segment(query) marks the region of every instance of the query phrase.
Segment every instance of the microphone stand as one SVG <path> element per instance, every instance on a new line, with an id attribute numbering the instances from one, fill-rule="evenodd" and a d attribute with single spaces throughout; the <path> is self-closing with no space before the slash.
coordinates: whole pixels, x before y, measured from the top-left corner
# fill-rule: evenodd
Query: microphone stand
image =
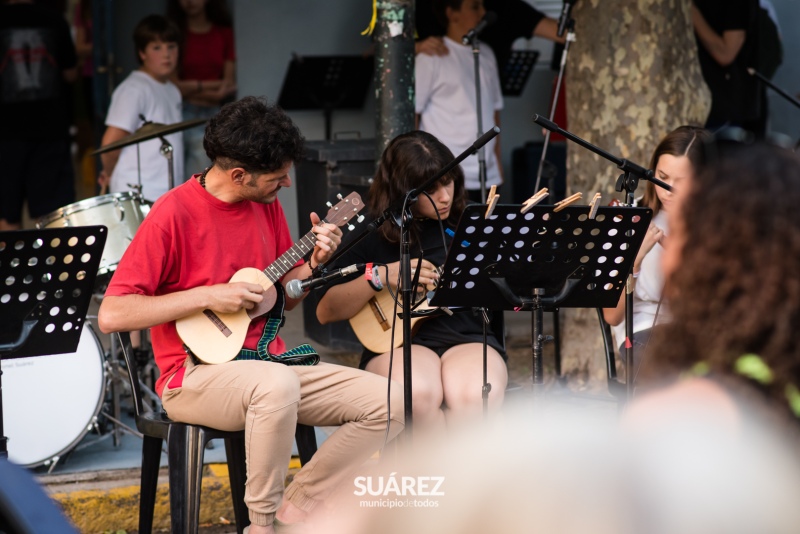
<path id="1" fill-rule="evenodd" d="M 553 121 L 559 100 L 560 92 L 571 43 L 576 40 L 576 35 L 574 29 L 574 19 L 570 17 L 567 22 L 567 35 L 561 57 L 561 61 L 554 95 L 549 117 L 549 121 Z M 548 129 L 545 134 L 545 138 L 536 177 L 535 185 L 533 190 L 534 194 L 539 191 L 541 179 L 552 132 Z"/>
<path id="2" fill-rule="evenodd" d="M 753 68 L 747 68 L 747 73 L 753 76 L 763 83 L 794 106 L 800 108 L 800 102 L 770 80 Z M 794 145 L 795 152 L 800 146 L 800 140 Z"/>
<path id="3" fill-rule="evenodd" d="M 750 75 L 755 77 L 763 83 L 768 87 L 773 90 L 781 96 L 786 100 L 795 106 L 800 108 L 800 102 L 785 91 L 773 83 L 759 72 L 752 68 L 748 68 L 747 71 Z"/>
<path id="4" fill-rule="evenodd" d="M 477 135 L 481 136 L 483 132 L 482 109 L 482 100 L 480 84 L 480 47 L 477 32 L 468 39 L 472 48 L 474 71 L 474 78 L 476 101 L 477 125 Z M 485 147 L 481 146 L 478 151 L 479 179 L 482 203 L 486 203 L 487 188 L 486 185 L 486 164 Z"/>
<path id="5" fill-rule="evenodd" d="M 327 265 L 335 261 L 368 235 L 378 229 L 386 220 L 390 220 L 401 229 L 401 247 L 400 270 L 401 288 L 398 293 L 402 295 L 404 399 L 405 431 L 410 442 L 413 434 L 412 428 L 413 424 L 411 343 L 411 306 L 414 292 L 412 286 L 410 248 L 410 229 L 413 219 L 411 208 L 418 198 L 422 194 L 469 156 L 476 153 L 490 140 L 500 133 L 499 127 L 495 126 L 483 134 L 469 147 L 418 187 L 407 192 L 405 196 L 391 205 L 378 217 L 371 221 L 361 233 L 335 252 L 328 262 L 318 265 L 319 272 L 323 272 Z"/>
<path id="6" fill-rule="evenodd" d="M 623 171 L 616 182 L 615 190 L 626 192 L 626 205 L 633 206 L 634 194 L 640 179 L 651 181 L 655 185 L 671 192 L 673 187 L 654 177 L 654 170 L 647 169 L 626 159 L 619 158 L 567 131 L 562 129 L 555 123 L 538 115 L 534 115 L 533 121 L 551 132 L 555 132 L 610 161 Z M 625 310 L 626 332 L 625 350 L 626 360 L 626 394 L 628 402 L 632 397 L 633 393 L 633 300 L 633 279 L 631 271 L 628 275 L 626 287 L 626 299 Z"/>

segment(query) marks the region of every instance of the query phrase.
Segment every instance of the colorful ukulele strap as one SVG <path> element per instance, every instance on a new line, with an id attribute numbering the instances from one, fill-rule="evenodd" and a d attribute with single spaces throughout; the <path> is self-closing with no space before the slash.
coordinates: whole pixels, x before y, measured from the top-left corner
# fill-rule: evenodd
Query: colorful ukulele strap
<path id="1" fill-rule="evenodd" d="M 269 345 L 276 337 L 285 320 L 284 314 L 285 304 L 285 297 L 282 284 L 276 282 L 275 286 L 278 296 L 276 303 L 266 315 L 266 322 L 256 350 L 242 349 L 235 360 L 260 360 L 281 363 L 287 365 L 301 365 L 310 366 L 319 363 L 320 357 L 313 347 L 308 344 L 303 344 L 280 354 L 273 354 L 269 352 Z"/>

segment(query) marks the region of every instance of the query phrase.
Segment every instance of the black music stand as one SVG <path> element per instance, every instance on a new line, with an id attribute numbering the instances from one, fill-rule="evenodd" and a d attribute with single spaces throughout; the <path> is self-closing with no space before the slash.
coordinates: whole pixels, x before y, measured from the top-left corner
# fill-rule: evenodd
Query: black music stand
<path id="1" fill-rule="evenodd" d="M 512 50 L 508 60 L 501 70 L 501 87 L 503 96 L 521 96 L 528 79 L 533 71 L 535 64 L 541 52 L 534 50 Z"/>
<path id="2" fill-rule="evenodd" d="M 322 109 L 324 113 L 326 141 L 331 139 L 331 122 L 333 109 L 362 109 L 373 77 L 374 61 L 372 57 L 354 56 L 303 56 L 293 55 L 281 89 L 277 105 L 286 110 L 313 110 Z"/>
<path id="3" fill-rule="evenodd" d="M 540 205 L 523 214 L 520 205 L 497 205 L 489 219 L 485 219 L 486 205 L 471 205 L 466 208 L 461 218 L 442 272 L 439 288 L 429 304 L 442 307 L 461 306 L 500 310 L 532 311 L 533 386 L 543 384 L 542 346 L 545 339 L 543 335 L 543 312 L 563 307 L 615 307 L 652 217 L 650 208 L 599 207 L 595 219 L 589 219 L 589 206 L 569 206 L 555 213 L 553 205 Z"/>
<path id="4" fill-rule="evenodd" d="M 4 319 L 0 324 L 0 361 L 36 356 L 76 352 L 93 292 L 95 281 L 107 236 L 107 229 L 104 225 L 48 229 L 0 232 L 0 314 Z M 7 440 L 3 432 L 2 383 L 0 379 L 0 457 L 8 457 Z"/>

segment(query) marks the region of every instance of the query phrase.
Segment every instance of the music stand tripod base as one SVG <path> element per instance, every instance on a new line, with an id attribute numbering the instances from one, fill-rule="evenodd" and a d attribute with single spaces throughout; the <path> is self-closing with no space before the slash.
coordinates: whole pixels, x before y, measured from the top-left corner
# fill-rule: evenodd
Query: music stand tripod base
<path id="1" fill-rule="evenodd" d="M 608 308 L 616 306 L 652 217 L 650 208 L 612 207 L 599 207 L 594 219 L 589 219 L 590 206 L 570 206 L 555 213 L 553 205 L 538 205 L 523 214 L 521 205 L 497 205 L 489 219 L 485 218 L 486 205 L 470 205 L 463 212 L 442 272 L 439 289 L 431 300 L 431 306 L 478 306 L 492 310 L 532 311 L 533 385 L 543 384 L 541 345 L 544 339 L 541 333 L 541 312 L 563 307 Z"/>

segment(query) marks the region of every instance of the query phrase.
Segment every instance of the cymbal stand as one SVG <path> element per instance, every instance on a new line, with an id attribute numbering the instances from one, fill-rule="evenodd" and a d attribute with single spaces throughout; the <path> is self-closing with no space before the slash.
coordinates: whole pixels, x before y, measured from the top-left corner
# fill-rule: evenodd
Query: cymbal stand
<path id="1" fill-rule="evenodd" d="M 168 165 L 168 187 L 170 190 L 174 188 L 174 172 L 173 149 L 172 145 L 167 141 L 165 137 L 159 135 L 159 139 L 161 139 L 162 143 L 160 150 L 161 155 L 167 159 Z"/>
<path id="2" fill-rule="evenodd" d="M 553 122 L 558 104 L 558 103 L 571 43 L 576 42 L 576 36 L 574 28 L 575 21 L 570 17 L 567 23 L 567 35 L 562 53 L 559 71 L 555 91 L 552 102 L 549 116 L 549 120 Z M 533 191 L 535 192 L 539 191 L 540 185 L 551 137 L 551 131 L 546 129 L 544 142 L 537 172 L 535 184 Z M 550 186 L 551 190 L 555 188 Z"/>
<path id="3" fill-rule="evenodd" d="M 160 135 L 158 136 L 162 143 L 160 150 L 161 155 L 167 159 L 168 165 L 168 187 L 170 190 L 174 188 L 174 166 L 173 155 L 174 149 L 164 136 Z M 141 168 L 139 160 L 139 145 L 137 142 L 137 164 L 139 171 L 139 184 L 138 191 L 141 196 L 142 192 L 141 175 Z M 149 124 L 153 124 L 153 121 L 148 121 L 142 113 L 139 116 L 143 122 L 142 126 Z"/>

